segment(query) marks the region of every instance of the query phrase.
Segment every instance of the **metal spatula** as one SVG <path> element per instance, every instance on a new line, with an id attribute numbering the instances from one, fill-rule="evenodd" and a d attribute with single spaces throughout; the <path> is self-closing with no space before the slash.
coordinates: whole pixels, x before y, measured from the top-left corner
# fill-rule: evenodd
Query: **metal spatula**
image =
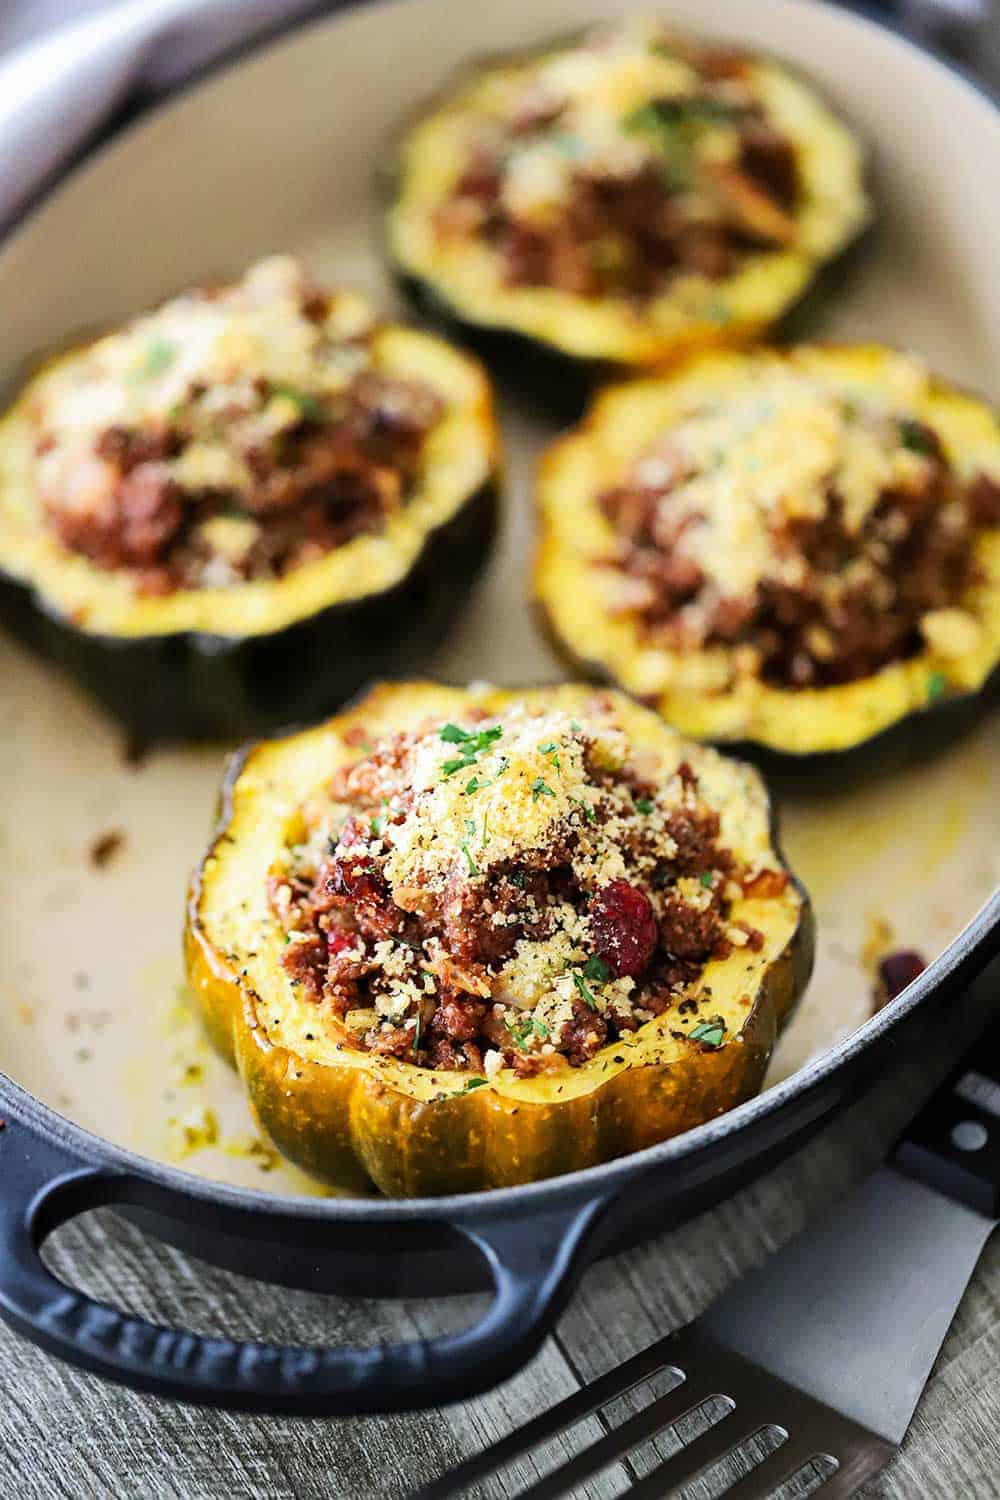
<path id="1" fill-rule="evenodd" d="M 745 1499 L 818 1493 L 825 1500 L 848 1496 L 883 1468 L 901 1443 L 924 1385 L 985 1242 L 1000 1218 L 1000 1025 L 994 1025 L 921 1112 L 887 1161 L 835 1208 L 832 1214 L 740 1280 L 696 1322 L 658 1342 L 424 1489 L 413 1500 L 447 1500 L 597 1413 L 607 1431 L 529 1487 L 508 1492 L 537 1500 L 577 1494 L 585 1482 L 619 1461 L 629 1500 L 668 1496 L 700 1476 L 714 1494 Z M 628 1453 L 678 1424 L 669 1437 L 677 1450 L 640 1476 Z M 637 1388 L 654 1378 L 670 1387 L 635 1409 Z M 615 1424 L 606 1408 L 630 1392 L 634 1414 Z"/>

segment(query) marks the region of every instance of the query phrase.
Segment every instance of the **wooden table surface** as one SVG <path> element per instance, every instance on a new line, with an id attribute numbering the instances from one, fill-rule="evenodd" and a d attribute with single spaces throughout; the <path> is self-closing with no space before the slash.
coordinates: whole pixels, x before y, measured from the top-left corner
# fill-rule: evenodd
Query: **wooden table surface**
<path id="1" fill-rule="evenodd" d="M 896 1135 L 922 1092 L 944 1071 L 948 1049 L 928 1044 L 890 1087 L 880 1086 L 800 1153 L 723 1205 L 680 1229 L 591 1268 L 542 1353 L 517 1377 L 487 1396 L 432 1414 L 326 1421 L 246 1416 L 189 1408 L 133 1394 L 67 1368 L 0 1326 L 0 1500 L 99 1500 L 132 1496 L 162 1500 L 343 1500 L 401 1497 L 693 1316 L 747 1267 L 765 1257 L 875 1164 Z M 296 1342 L 376 1342 L 456 1330 L 477 1316 L 483 1299 L 359 1301 L 290 1292 L 210 1269 L 145 1237 L 104 1209 L 59 1230 L 47 1255 L 56 1272 L 95 1295 L 163 1322 L 204 1332 Z M 975 1500 L 1000 1494 L 1000 1236 L 988 1244 L 953 1325 L 904 1445 L 890 1469 L 864 1494 L 901 1500 Z M 1000 964 L 978 985 L 974 1007 L 948 1017 L 952 1048 L 1000 994 Z M 509 1496 L 541 1469 L 525 1463 L 476 1493 L 491 1497 Z M 628 1475 L 616 1467 L 580 1494 L 608 1497 L 627 1491 Z"/>

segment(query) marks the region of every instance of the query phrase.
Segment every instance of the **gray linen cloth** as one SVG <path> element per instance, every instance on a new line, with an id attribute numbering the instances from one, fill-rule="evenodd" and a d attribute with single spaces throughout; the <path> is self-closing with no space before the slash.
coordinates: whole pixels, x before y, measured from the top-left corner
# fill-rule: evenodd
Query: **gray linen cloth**
<path id="1" fill-rule="evenodd" d="M 0 190 L 0 233 L 10 226 L 41 188 L 75 157 L 127 103 L 161 97 L 200 69 L 238 48 L 335 6 L 311 0 L 119 0 L 115 4 L 59 0 L 0 4 Z"/>

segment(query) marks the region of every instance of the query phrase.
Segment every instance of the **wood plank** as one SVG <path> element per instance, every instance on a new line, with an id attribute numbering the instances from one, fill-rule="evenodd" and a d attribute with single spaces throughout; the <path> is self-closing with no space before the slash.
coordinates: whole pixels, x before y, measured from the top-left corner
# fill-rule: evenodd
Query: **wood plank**
<path id="1" fill-rule="evenodd" d="M 551 1340 L 524 1374 L 482 1399 L 451 1408 L 443 1415 L 410 1414 L 388 1418 L 325 1421 L 249 1416 L 194 1409 L 141 1396 L 62 1365 L 0 1326 L 0 1496 L 29 1500 L 94 1500 L 128 1493 L 155 1500 L 214 1500 L 246 1495 L 292 1500 L 308 1497 L 397 1497 L 519 1426 L 540 1408 L 570 1394 L 576 1384 L 565 1360 Z M 290 1342 L 373 1342 L 455 1331 L 473 1320 L 485 1305 L 483 1297 L 393 1301 L 342 1299 L 279 1289 L 207 1267 L 146 1237 L 109 1211 L 88 1214 L 59 1232 L 47 1257 L 54 1270 L 94 1295 L 158 1320 L 201 1331 Z M 524 1462 L 504 1481 L 482 1489 L 483 1496 L 502 1500 L 547 1467 Z M 594 1500 L 607 1500 L 615 1488 L 604 1482 L 585 1492 Z M 591 1420 L 583 1435 L 599 1436 L 600 1426 Z M 556 1456 L 568 1454 L 568 1445 L 556 1445 Z"/>

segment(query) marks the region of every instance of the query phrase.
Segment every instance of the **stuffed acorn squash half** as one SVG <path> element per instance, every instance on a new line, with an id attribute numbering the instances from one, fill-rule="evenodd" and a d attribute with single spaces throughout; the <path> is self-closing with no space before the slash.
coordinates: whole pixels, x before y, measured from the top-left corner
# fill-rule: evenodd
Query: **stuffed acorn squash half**
<path id="1" fill-rule="evenodd" d="M 566 381 L 578 387 L 616 367 L 648 367 L 700 347 L 744 342 L 774 324 L 811 288 L 821 268 L 854 241 L 870 221 L 862 148 L 810 86 L 773 59 L 674 36 L 660 22 L 633 18 L 531 54 L 489 65 L 444 93 L 403 136 L 393 165 L 388 252 L 403 283 L 425 308 L 484 338 L 487 349 L 515 355 L 517 372 L 534 387 L 548 381 L 561 401 Z"/>
<path id="2" fill-rule="evenodd" d="M 917 711 L 980 691 L 1000 659 L 1000 424 L 988 406 L 930 376 L 918 360 L 880 347 L 800 347 L 789 352 L 715 353 L 698 357 L 676 372 L 619 386 L 601 394 L 584 422 L 549 449 L 540 466 L 535 593 L 561 653 L 650 703 L 682 733 L 718 741 L 747 741 L 795 755 L 851 749 Z"/>
<path id="3" fill-rule="evenodd" d="M 412 1196 L 468 1191 L 548 1177 L 640 1149 L 710 1119 L 758 1091 L 777 1032 L 807 980 L 813 955 L 809 903 L 776 851 L 765 787 L 755 769 L 683 741 L 654 714 L 622 695 L 573 685 L 517 692 L 415 683 L 378 686 L 351 709 L 313 729 L 254 745 L 234 759 L 227 778 L 219 829 L 191 889 L 185 947 L 190 982 L 214 1044 L 238 1066 L 261 1127 L 289 1159 L 337 1188 Z"/>
<path id="4" fill-rule="evenodd" d="M 186 292 L 114 333 L 48 364 L 0 422 L 0 620 L 78 678 L 142 740 L 244 735 L 330 710 L 377 672 L 439 642 L 488 553 L 495 526 L 499 448 L 488 381 L 476 362 L 423 332 L 381 323 L 359 295 L 322 288 L 291 258 L 275 257 L 253 266 L 237 284 Z"/>

